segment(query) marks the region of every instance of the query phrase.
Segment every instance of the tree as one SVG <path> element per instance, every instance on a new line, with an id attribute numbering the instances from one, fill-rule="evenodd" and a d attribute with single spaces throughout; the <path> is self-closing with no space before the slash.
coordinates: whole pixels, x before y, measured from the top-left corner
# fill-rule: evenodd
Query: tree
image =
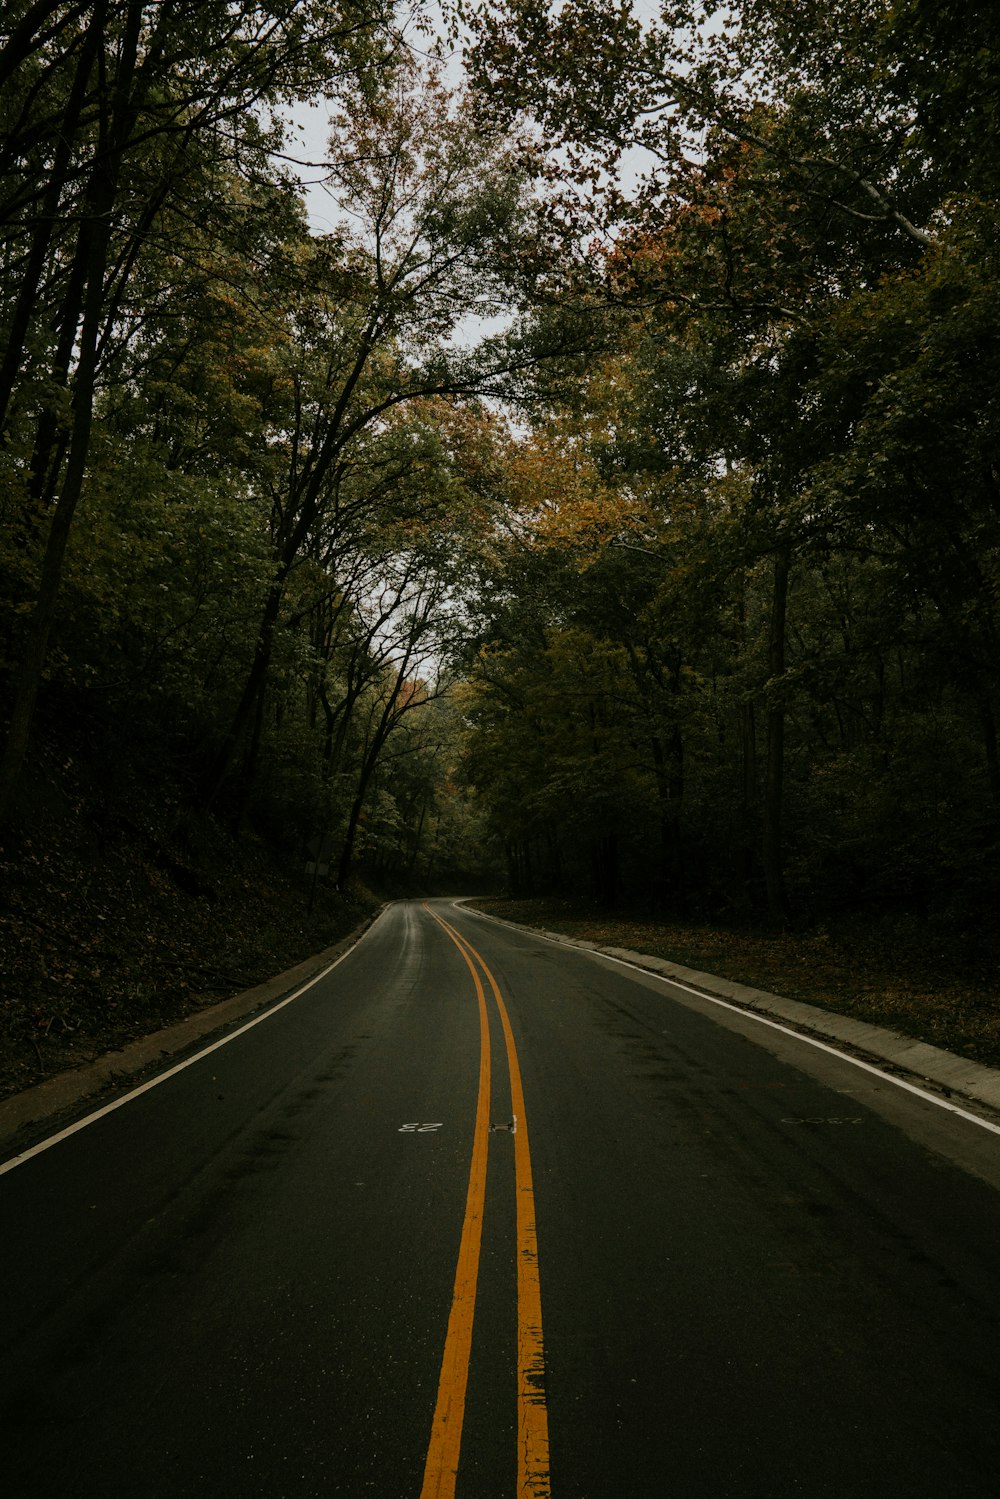
<path id="1" fill-rule="evenodd" d="M 331 175 L 345 219 L 345 229 L 312 245 L 305 255 L 283 373 L 289 394 L 284 430 L 276 440 L 286 459 L 269 490 L 274 575 L 250 668 L 232 719 L 203 781 L 206 805 L 217 794 L 256 711 L 266 680 L 286 583 L 300 558 L 318 547 L 329 549 L 344 519 L 344 480 L 365 462 L 366 449 L 398 408 L 436 396 L 475 396 L 503 389 L 512 372 L 536 363 L 540 354 L 515 335 L 483 339 L 470 351 L 453 342 L 462 320 L 488 317 L 507 304 L 506 277 L 526 222 L 522 202 L 523 174 L 512 155 L 495 135 L 471 133 L 457 105 L 431 76 L 416 75 L 368 98 L 361 98 L 336 131 Z"/>
<path id="2" fill-rule="evenodd" d="M 361 16 L 320 0 L 247 12 L 222 0 L 198 7 L 144 6 L 140 0 L 95 0 L 95 4 L 21 4 L 0 44 L 0 64 L 7 132 L 0 163 L 0 220 L 4 233 L 7 341 L 0 370 L 0 432 L 21 498 L 16 525 L 39 549 L 38 581 L 22 644 L 9 730 L 0 770 L 0 822 L 6 816 L 29 740 L 71 529 L 86 482 L 95 425 L 95 398 L 103 367 L 128 353 L 115 337 L 121 303 L 149 245 L 163 229 L 168 210 L 200 211 L 189 195 L 193 162 L 261 176 L 279 135 L 260 125 L 261 110 L 325 84 L 335 92 L 345 74 L 363 74 L 385 60 L 387 12 L 375 3 Z"/>
<path id="3" fill-rule="evenodd" d="M 887 23 L 881 3 L 790 6 L 779 0 L 743 0 L 724 12 L 686 0 L 661 5 L 659 18 L 640 22 L 628 0 L 601 0 L 599 7 L 581 0 L 547 12 L 525 0 L 507 0 L 506 4 L 474 7 L 467 16 L 472 38 L 466 55 L 486 113 L 506 120 L 525 113 L 563 154 L 562 163 L 547 156 L 543 171 L 564 186 L 563 204 L 605 224 L 656 212 L 684 180 L 698 174 L 707 134 L 763 151 L 775 172 L 798 186 L 799 196 L 836 209 L 843 224 L 874 225 L 927 246 L 934 235 L 920 220 L 936 203 L 925 191 L 925 162 L 915 135 L 914 103 L 900 91 L 896 47 L 905 44 L 904 33 Z M 617 180 L 623 155 L 637 150 L 648 171 L 631 205 Z M 780 119 L 780 129 L 761 128 L 762 114 Z"/>

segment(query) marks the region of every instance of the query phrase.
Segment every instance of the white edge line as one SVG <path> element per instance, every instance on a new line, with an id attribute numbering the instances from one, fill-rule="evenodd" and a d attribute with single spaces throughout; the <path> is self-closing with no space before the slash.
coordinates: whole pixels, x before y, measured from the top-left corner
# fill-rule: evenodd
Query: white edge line
<path id="1" fill-rule="evenodd" d="M 293 992 L 236 1029 L 132 1090 L 22 1152 L 0 1163 L 0 1177 L 163 1083 L 265 1021 L 296 1000 L 322 980 L 350 955 L 377 923 L 378 916 L 351 947 Z"/>
<path id="2" fill-rule="evenodd" d="M 628 968 L 656 981 L 676 988 L 717 1006 L 771 1028 L 849 1063 L 964 1119 L 996 1135 L 1000 1135 L 1000 1125 L 995 1124 L 932 1093 L 835 1047 L 761 1014 L 751 1008 L 738 1005 L 637 964 L 594 949 L 579 946 L 571 940 L 548 935 L 540 931 L 515 926 L 516 929 L 545 941 L 570 948 L 586 956 L 594 957 Z M 513 925 L 488 914 L 463 905 L 462 909 L 469 914 L 504 925 Z"/>

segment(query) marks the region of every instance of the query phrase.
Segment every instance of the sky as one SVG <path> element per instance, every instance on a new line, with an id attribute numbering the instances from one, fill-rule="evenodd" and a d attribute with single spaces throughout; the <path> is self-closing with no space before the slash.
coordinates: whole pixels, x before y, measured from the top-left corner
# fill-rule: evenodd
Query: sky
<path id="1" fill-rule="evenodd" d="M 288 116 L 292 128 L 288 149 L 289 154 L 311 162 L 321 163 L 325 159 L 329 134 L 330 108 L 326 100 L 320 97 L 310 103 L 298 106 Z M 322 168 L 295 168 L 303 184 L 306 208 L 311 229 L 318 234 L 331 232 L 339 221 L 336 203 L 322 185 Z M 647 23 L 658 19 L 660 14 L 660 0 L 632 0 L 632 12 Z M 462 80 L 461 56 L 457 52 L 446 63 L 446 74 L 457 86 Z M 626 175 L 638 175 L 642 167 L 641 159 L 626 162 Z M 422 40 L 415 30 L 410 30 L 410 41 L 415 50 L 419 50 Z"/>

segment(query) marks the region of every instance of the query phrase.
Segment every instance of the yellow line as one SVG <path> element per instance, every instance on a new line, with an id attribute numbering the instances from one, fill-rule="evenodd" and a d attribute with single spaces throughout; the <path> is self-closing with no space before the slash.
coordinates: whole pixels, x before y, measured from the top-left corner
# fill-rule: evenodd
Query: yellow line
<path id="1" fill-rule="evenodd" d="M 507 1012 L 490 969 L 483 963 L 483 969 L 489 981 L 499 1009 L 507 1048 L 513 1112 L 517 1117 L 517 1130 L 514 1138 L 518 1272 L 518 1499 L 547 1499 L 550 1493 L 548 1420 L 544 1377 L 544 1353 L 534 1194 L 526 1116 L 519 1065 Z"/>
<path id="2" fill-rule="evenodd" d="M 481 954 L 448 923 L 435 916 L 462 951 L 471 969 L 470 953 L 489 982 L 499 1013 L 505 1041 L 510 1078 L 512 1109 L 517 1121 L 514 1138 L 515 1172 L 518 1318 L 518 1442 L 517 1499 L 550 1499 L 550 1479 L 548 1420 L 544 1378 L 544 1354 L 534 1195 L 527 1123 L 520 1069 L 508 1014 L 496 980 Z"/>
<path id="3" fill-rule="evenodd" d="M 478 1096 L 466 1207 L 435 1410 L 420 1499 L 452 1499 L 456 1486 L 469 1370 L 486 1190 L 491 1078 L 488 1015 L 483 987 L 475 967 L 466 953 L 460 948 L 473 978 L 478 999 L 480 1026 L 480 1059 Z"/>

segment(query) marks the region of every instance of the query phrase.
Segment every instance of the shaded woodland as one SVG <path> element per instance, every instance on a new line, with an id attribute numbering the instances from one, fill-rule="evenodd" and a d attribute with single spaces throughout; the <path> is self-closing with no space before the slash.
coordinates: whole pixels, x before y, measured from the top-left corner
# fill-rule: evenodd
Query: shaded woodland
<path id="1" fill-rule="evenodd" d="M 847 912 L 906 913 L 916 928 L 933 921 L 972 944 L 997 938 L 998 860 L 998 391 L 996 20 L 964 4 L 779 5 L 762 0 L 719 12 L 699 31 L 697 6 L 665 6 L 662 26 L 643 29 L 616 5 L 570 5 L 544 18 L 528 6 L 489 7 L 475 62 L 498 113 L 526 111 L 560 154 L 551 174 L 560 214 L 590 240 L 606 307 L 620 329 L 613 350 L 587 361 L 575 394 L 534 424 L 511 471 L 516 520 L 485 608 L 484 645 L 466 693 L 471 774 L 494 810 L 516 891 L 571 888 L 673 914 L 768 916 L 777 926 Z M 632 185 L 624 191 L 611 168 L 628 163 Z"/>
<path id="2" fill-rule="evenodd" d="M 778 927 L 852 913 L 898 915 L 992 951 L 1000 886 L 1000 403 L 998 20 L 960 3 L 736 4 L 723 13 L 670 4 L 640 20 L 612 0 L 548 10 L 514 0 L 453 16 L 468 80 L 457 93 L 414 14 L 371 0 L 271 4 L 18 1 L 0 30 L 0 683 L 3 724 L 0 800 L 10 963 L 40 993 L 48 972 L 30 932 L 62 922 L 87 947 L 74 892 L 125 832 L 133 860 L 188 895 L 208 931 L 221 865 L 267 849 L 307 902 L 327 911 L 357 870 L 383 890 L 487 884 L 699 919 L 766 919 Z M 319 96 L 329 102 L 332 134 L 322 162 L 304 162 L 294 112 Z M 324 180 L 336 229 L 310 228 L 301 178 Z M 117 919 L 109 880 L 99 920 Z M 98 970 L 87 1003 L 107 1001 Z"/>

